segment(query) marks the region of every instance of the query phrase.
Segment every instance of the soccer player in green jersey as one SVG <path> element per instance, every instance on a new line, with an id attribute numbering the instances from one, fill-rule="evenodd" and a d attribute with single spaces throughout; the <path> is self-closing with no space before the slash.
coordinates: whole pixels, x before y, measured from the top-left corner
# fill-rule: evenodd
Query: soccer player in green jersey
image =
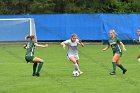
<path id="1" fill-rule="evenodd" d="M 102 50 L 105 51 L 111 46 L 113 53 L 112 63 L 113 67 L 113 72 L 110 73 L 110 75 L 115 75 L 116 73 L 116 64 L 123 72 L 124 75 L 127 70 L 121 65 L 123 64 L 120 64 L 120 58 L 122 54 L 122 50 L 123 48 L 123 51 L 126 51 L 126 49 L 124 45 L 121 41 L 116 35 L 116 34 L 115 30 L 110 30 L 110 34 L 109 32 L 110 36 L 110 39 L 108 41 L 108 45 Z M 120 45 L 121 47 L 122 45 L 122 49 L 121 49 Z"/>
<path id="2" fill-rule="evenodd" d="M 35 76 L 39 76 L 38 77 L 40 76 L 40 72 L 43 65 L 43 59 L 36 57 L 34 57 L 34 52 L 35 46 L 43 47 L 44 48 L 48 47 L 48 45 L 41 45 L 36 43 L 36 37 L 33 35 L 29 36 L 31 35 L 27 35 L 25 38 L 28 40 L 29 40 L 27 44 L 25 45 L 24 46 L 25 50 L 26 49 L 25 61 L 26 59 L 27 63 L 29 62 L 33 63 L 33 74 L 31 75 Z M 38 65 L 38 69 L 37 66 L 37 64 Z M 37 71 L 36 69 L 37 68 Z"/>
<path id="3" fill-rule="evenodd" d="M 139 44 L 140 44 L 140 27 L 137 31 L 137 34 L 139 38 L 138 40 L 133 39 L 133 42 L 135 42 Z M 138 61 L 140 58 L 140 53 L 137 57 Z"/>

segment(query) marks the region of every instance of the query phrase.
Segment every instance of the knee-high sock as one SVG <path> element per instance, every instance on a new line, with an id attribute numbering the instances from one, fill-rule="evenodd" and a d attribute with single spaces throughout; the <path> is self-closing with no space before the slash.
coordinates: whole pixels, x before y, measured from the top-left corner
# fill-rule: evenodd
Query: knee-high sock
<path id="1" fill-rule="evenodd" d="M 120 64 L 118 67 L 123 70 L 125 70 L 125 68 Z"/>
<path id="2" fill-rule="evenodd" d="M 36 72 L 37 63 L 34 63 L 33 66 L 33 74 L 37 73 Z"/>
<path id="3" fill-rule="evenodd" d="M 75 71 L 79 71 L 79 67 L 77 63 L 75 63 L 74 66 Z"/>
<path id="4" fill-rule="evenodd" d="M 41 69 L 43 65 L 43 62 L 40 62 L 38 66 L 37 73 L 40 73 Z"/>
<path id="5" fill-rule="evenodd" d="M 113 67 L 113 71 L 115 74 L 116 70 L 116 62 L 112 62 Z"/>

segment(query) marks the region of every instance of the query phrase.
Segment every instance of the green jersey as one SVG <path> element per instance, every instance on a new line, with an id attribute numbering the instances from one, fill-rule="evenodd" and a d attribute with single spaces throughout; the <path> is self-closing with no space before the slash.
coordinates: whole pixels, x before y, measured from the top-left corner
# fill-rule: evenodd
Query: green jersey
<path id="1" fill-rule="evenodd" d="M 34 56 L 34 52 L 35 46 L 33 41 L 31 40 L 30 40 L 27 45 L 26 51 L 27 49 L 26 54 L 26 56 Z"/>
<path id="2" fill-rule="evenodd" d="M 120 44 L 121 40 L 117 37 L 113 37 L 115 38 L 110 38 L 108 42 L 108 43 L 111 47 L 113 51 L 113 53 L 117 53 L 121 54 L 122 52 L 122 48 L 121 50 Z"/>

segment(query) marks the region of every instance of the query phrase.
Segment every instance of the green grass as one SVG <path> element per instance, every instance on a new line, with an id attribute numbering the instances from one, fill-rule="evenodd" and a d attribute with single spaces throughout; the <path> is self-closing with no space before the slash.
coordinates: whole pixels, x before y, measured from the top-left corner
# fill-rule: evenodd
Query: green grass
<path id="1" fill-rule="evenodd" d="M 100 50 L 106 46 L 100 45 L 88 45 L 83 48 L 79 47 L 80 65 L 81 70 L 85 73 L 78 77 L 72 77 L 73 66 L 72 63 L 67 60 L 66 55 L 66 50 L 64 50 L 61 46 L 57 45 L 50 45 L 47 49 L 45 48 L 36 48 L 35 53 L 36 56 L 44 59 L 45 60 L 42 71 L 41 72 L 41 77 L 35 77 L 31 76 L 32 72 L 32 64 L 27 64 L 24 59 L 25 51 L 22 47 L 23 46 L 0 46 L 0 54 L 1 52 L 0 61 L 0 93 L 133 93 L 139 93 L 140 91 L 140 65 L 137 61 L 136 59 L 137 55 L 139 52 L 139 46 L 137 45 L 128 45 L 126 46 L 127 50 L 128 51 L 124 52 L 122 57 L 121 58 L 121 62 L 128 70 L 128 71 L 124 76 L 119 68 L 117 68 L 117 74 L 114 76 L 110 76 L 109 73 L 112 69 L 111 59 L 112 57 L 112 52 L 110 48 L 107 52 L 103 52 Z"/>

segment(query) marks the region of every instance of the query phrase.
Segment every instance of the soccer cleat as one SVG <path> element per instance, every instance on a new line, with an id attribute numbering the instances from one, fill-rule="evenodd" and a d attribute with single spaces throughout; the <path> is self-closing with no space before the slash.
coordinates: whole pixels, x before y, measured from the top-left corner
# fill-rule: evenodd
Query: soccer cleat
<path id="1" fill-rule="evenodd" d="M 32 76 L 36 76 L 35 72 L 34 74 L 33 72 Z"/>
<path id="2" fill-rule="evenodd" d="M 79 74 L 83 74 L 83 72 L 81 71 L 79 71 Z"/>
<path id="3" fill-rule="evenodd" d="M 38 77 L 40 77 L 40 74 L 38 73 L 34 74 Z"/>
<path id="4" fill-rule="evenodd" d="M 127 70 L 125 68 L 123 71 L 123 74 L 125 74 Z"/>
<path id="5" fill-rule="evenodd" d="M 111 72 L 110 75 L 115 75 L 116 73 L 115 72 Z"/>

